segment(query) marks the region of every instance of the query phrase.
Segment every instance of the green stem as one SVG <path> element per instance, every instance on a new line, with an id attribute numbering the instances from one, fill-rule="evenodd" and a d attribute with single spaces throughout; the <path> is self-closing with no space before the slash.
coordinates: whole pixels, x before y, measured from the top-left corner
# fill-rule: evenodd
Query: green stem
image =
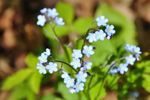
<path id="1" fill-rule="evenodd" d="M 62 63 L 68 66 L 76 72 L 77 72 L 69 63 L 59 60 L 54 60 L 51 62 L 57 62 Z"/>
<path id="2" fill-rule="evenodd" d="M 65 48 L 65 47 L 62 42 L 58 35 L 56 34 L 55 27 L 53 27 L 50 25 L 51 28 L 55 36 L 59 42 L 66 56 L 68 61 L 69 61 L 69 56 Z"/>

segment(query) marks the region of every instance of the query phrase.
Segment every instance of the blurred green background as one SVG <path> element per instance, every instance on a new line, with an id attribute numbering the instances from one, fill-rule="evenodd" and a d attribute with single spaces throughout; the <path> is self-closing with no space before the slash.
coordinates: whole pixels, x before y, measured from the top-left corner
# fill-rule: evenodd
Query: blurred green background
<path id="1" fill-rule="evenodd" d="M 56 31 L 58 35 L 66 46 L 66 51 L 70 53 L 72 47 L 76 48 L 80 48 L 82 41 L 78 38 L 83 37 L 88 28 L 92 26 L 93 21 L 97 17 L 101 15 L 106 16 L 109 20 L 110 24 L 114 24 L 116 31 L 116 33 L 112 40 L 110 41 L 105 40 L 104 42 L 93 44 L 97 47 L 95 56 L 92 56 L 91 60 L 93 61 L 94 67 L 104 62 L 108 55 L 116 54 L 119 57 L 122 47 L 125 43 L 135 44 L 140 46 L 143 52 L 141 60 L 131 67 L 129 72 L 124 75 L 112 77 L 111 75 L 107 77 L 107 83 L 105 87 L 101 90 L 102 92 L 97 96 L 101 99 L 106 100 L 150 100 L 150 62 L 149 58 L 150 46 L 150 0 L 0 0 L 0 88 L 0 100 L 86 100 L 85 96 L 81 93 L 77 94 L 70 94 L 57 73 L 52 75 L 47 74 L 44 76 L 39 74 L 36 68 L 37 58 L 46 48 L 51 48 L 53 54 L 55 58 L 62 59 L 67 61 L 63 54 L 58 56 L 58 53 L 63 53 L 58 42 L 54 36 L 48 24 L 43 28 L 36 26 L 37 16 L 41 8 L 47 7 L 51 8 L 55 7 L 58 11 L 60 16 L 64 19 L 65 25 L 61 27 L 56 27 Z M 93 72 L 98 73 L 100 76 L 96 77 L 95 80 L 100 80 L 100 78 L 103 73 L 98 67 L 92 68 Z M 98 92 L 97 85 L 89 91 L 93 100 L 96 92 Z M 136 98 L 134 93 L 140 94 Z M 97 83 L 101 85 L 101 82 Z"/>

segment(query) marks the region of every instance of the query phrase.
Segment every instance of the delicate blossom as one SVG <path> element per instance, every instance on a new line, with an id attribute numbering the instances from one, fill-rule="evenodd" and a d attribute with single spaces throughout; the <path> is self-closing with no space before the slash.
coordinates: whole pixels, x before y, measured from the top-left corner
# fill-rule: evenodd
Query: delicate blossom
<path id="1" fill-rule="evenodd" d="M 80 81 L 78 84 L 78 81 L 75 85 L 75 88 L 76 92 L 83 91 L 84 89 L 84 83 L 80 83 Z"/>
<path id="2" fill-rule="evenodd" d="M 46 51 L 41 54 L 38 58 L 40 63 L 44 63 L 47 62 L 48 55 L 49 57 L 51 53 L 50 50 L 51 49 L 46 49 Z"/>
<path id="3" fill-rule="evenodd" d="M 40 74 L 46 74 L 46 70 L 45 66 L 44 66 L 40 63 L 38 63 L 37 66 L 37 68 Z"/>
<path id="4" fill-rule="evenodd" d="M 127 68 L 128 64 L 120 64 L 118 70 L 120 73 L 121 74 L 125 74 L 123 73 L 128 71 L 128 66 Z"/>
<path id="5" fill-rule="evenodd" d="M 82 55 L 81 50 L 74 49 L 72 55 L 73 58 L 77 59 L 82 57 Z"/>
<path id="6" fill-rule="evenodd" d="M 73 61 L 69 64 L 73 66 L 73 68 L 77 69 L 77 68 L 81 67 L 80 59 L 73 59 Z"/>
<path id="7" fill-rule="evenodd" d="M 87 73 L 86 73 L 82 71 L 81 71 L 76 75 L 77 81 L 78 82 L 85 82 L 86 80 L 87 75 L 88 77 Z"/>
<path id="8" fill-rule="evenodd" d="M 39 11 L 43 14 L 47 13 L 47 8 L 44 8 Z"/>
<path id="9" fill-rule="evenodd" d="M 107 35 L 107 38 L 110 39 L 110 37 L 114 34 L 115 34 L 114 26 L 112 25 L 107 25 L 105 31 Z"/>
<path id="10" fill-rule="evenodd" d="M 39 15 L 37 16 L 38 22 L 37 20 L 37 25 L 42 26 L 44 26 L 46 22 L 46 19 L 44 15 Z"/>
<path id="11" fill-rule="evenodd" d="M 69 74 L 67 72 L 63 71 L 63 74 L 60 76 L 64 79 L 70 78 Z"/>
<path id="12" fill-rule="evenodd" d="M 55 20 L 56 25 L 60 26 L 64 25 L 63 19 L 61 18 L 56 17 Z"/>
<path id="13" fill-rule="evenodd" d="M 56 9 L 54 7 L 53 9 L 49 8 L 44 8 L 40 10 L 41 15 L 38 15 L 37 20 L 38 18 L 37 25 L 42 26 L 44 26 L 46 22 L 48 22 L 56 24 L 57 26 L 61 26 L 64 25 L 64 22 L 62 18 L 58 17 L 58 13 Z"/>
<path id="14" fill-rule="evenodd" d="M 96 38 L 96 40 L 104 40 L 106 36 L 106 34 L 102 31 L 104 30 L 100 30 L 95 32 Z"/>
<path id="15" fill-rule="evenodd" d="M 49 63 L 46 67 L 46 68 L 49 72 L 50 73 L 56 72 L 58 70 L 57 65 L 56 63 L 50 62 Z"/>
<path id="16" fill-rule="evenodd" d="M 90 43 L 98 41 L 97 40 L 97 38 L 95 33 L 89 33 L 87 37 L 86 38 Z"/>
<path id="17" fill-rule="evenodd" d="M 83 48 L 83 54 L 84 54 L 88 57 L 89 57 L 94 54 L 93 47 L 94 46 L 89 46 L 85 45 Z"/>
<path id="18" fill-rule="evenodd" d="M 65 84 L 66 82 L 66 87 L 69 88 L 74 86 L 74 84 L 75 80 L 72 78 L 70 78 L 64 81 L 66 81 Z"/>
<path id="19" fill-rule="evenodd" d="M 69 92 L 73 94 L 74 93 L 77 91 L 73 88 L 71 88 L 70 87 Z"/>
<path id="20" fill-rule="evenodd" d="M 92 62 L 85 62 L 84 65 L 85 68 L 89 70 L 89 68 L 90 70 L 92 66 Z"/>
<path id="21" fill-rule="evenodd" d="M 98 26 L 106 26 L 106 25 L 108 21 L 108 19 L 103 16 L 99 16 L 101 17 L 97 17 L 96 20 Z"/>
<path id="22" fill-rule="evenodd" d="M 58 13 L 56 9 L 55 8 L 51 9 L 49 7 L 48 12 L 48 17 L 54 18 L 58 16 Z"/>
<path id="23" fill-rule="evenodd" d="M 138 61 L 139 59 L 139 55 L 140 57 L 141 52 L 139 47 L 133 45 L 127 44 L 125 47 L 126 50 L 131 53 L 135 56 Z"/>
<path id="24" fill-rule="evenodd" d="M 126 59 L 126 63 L 129 64 L 133 65 L 136 59 L 132 56 L 134 55 L 130 55 L 125 58 Z"/>
<path id="25" fill-rule="evenodd" d="M 115 66 L 116 67 L 112 67 L 109 73 L 113 75 L 117 73 L 118 72 L 118 68 Z"/>

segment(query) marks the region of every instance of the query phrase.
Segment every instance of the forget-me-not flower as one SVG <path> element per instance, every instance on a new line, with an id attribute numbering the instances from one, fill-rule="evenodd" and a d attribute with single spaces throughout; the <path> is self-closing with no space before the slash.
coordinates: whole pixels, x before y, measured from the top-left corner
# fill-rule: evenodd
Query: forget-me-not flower
<path id="1" fill-rule="evenodd" d="M 83 48 L 83 52 L 82 50 L 83 54 L 84 54 L 88 57 L 89 57 L 94 54 L 93 47 L 94 46 L 89 46 L 85 45 Z"/>
<path id="2" fill-rule="evenodd" d="M 42 26 L 44 26 L 46 22 L 46 19 L 44 15 L 39 15 L 37 16 L 38 22 L 37 20 L 37 25 Z"/>
<path id="3" fill-rule="evenodd" d="M 40 74 L 46 74 L 47 71 L 46 70 L 45 66 L 44 66 L 40 63 L 38 63 L 37 66 L 37 68 Z"/>
<path id="4" fill-rule="evenodd" d="M 96 38 L 98 40 L 104 40 L 106 36 L 106 34 L 102 31 L 104 30 L 100 30 L 95 32 Z"/>
<path id="5" fill-rule="evenodd" d="M 77 68 L 81 67 L 80 59 L 73 59 L 71 63 L 69 64 L 73 66 L 73 68 L 77 69 Z"/>
<path id="6" fill-rule="evenodd" d="M 47 12 L 48 10 L 48 17 L 54 18 L 58 16 L 58 13 L 56 9 L 54 8 L 52 9 L 48 8 Z"/>
<path id="7" fill-rule="evenodd" d="M 99 16 L 101 17 L 97 17 L 96 20 L 98 26 L 106 26 L 108 21 L 107 17 L 106 19 L 105 16 Z"/>
<path id="8" fill-rule="evenodd" d="M 64 23 L 62 18 L 56 17 L 54 21 L 56 25 L 60 26 L 64 25 Z"/>
<path id="9" fill-rule="evenodd" d="M 114 34 L 115 34 L 114 26 L 112 25 L 106 25 L 106 27 L 105 31 L 107 35 L 107 39 L 111 39 L 109 38 Z"/>
<path id="10" fill-rule="evenodd" d="M 128 64 L 120 64 L 118 70 L 120 73 L 121 74 L 123 74 L 128 71 L 128 66 L 127 68 Z"/>
<path id="11" fill-rule="evenodd" d="M 85 82 L 86 80 L 87 75 L 88 77 L 87 73 L 83 72 L 84 71 L 79 71 L 76 76 L 77 82 Z"/>
<path id="12" fill-rule="evenodd" d="M 82 57 L 82 55 L 81 50 L 74 49 L 72 55 L 73 58 L 77 59 Z"/>
<path id="13" fill-rule="evenodd" d="M 125 57 L 127 65 L 128 64 L 133 65 L 136 59 L 132 56 L 134 55 L 130 55 L 126 57 Z"/>
<path id="14" fill-rule="evenodd" d="M 56 63 L 50 62 L 49 63 L 46 67 L 46 68 L 49 72 L 49 73 L 53 74 L 52 73 L 57 71 L 58 70 L 57 65 Z"/>
<path id="15" fill-rule="evenodd" d="M 98 41 L 97 40 L 97 38 L 95 33 L 89 33 L 87 37 L 86 38 L 90 43 Z"/>

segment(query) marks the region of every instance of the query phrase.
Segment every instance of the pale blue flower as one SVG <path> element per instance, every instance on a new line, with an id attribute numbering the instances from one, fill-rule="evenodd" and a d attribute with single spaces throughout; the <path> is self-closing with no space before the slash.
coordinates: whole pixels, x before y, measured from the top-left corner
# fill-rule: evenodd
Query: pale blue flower
<path id="1" fill-rule="evenodd" d="M 112 68 L 110 68 L 112 69 L 108 72 L 113 75 L 117 73 L 118 72 L 118 68 L 116 66 Z"/>
<path id="2" fill-rule="evenodd" d="M 44 53 L 42 53 L 41 56 L 38 57 L 40 63 L 44 63 L 48 61 L 47 60 L 48 56 Z"/>
<path id="3" fill-rule="evenodd" d="M 51 50 L 47 48 L 46 51 L 41 54 L 38 58 L 40 63 L 44 63 L 47 62 L 48 55 L 49 57 L 51 53 L 50 51 Z"/>
<path id="4" fill-rule="evenodd" d="M 85 62 L 84 65 L 85 68 L 89 70 L 90 70 L 92 66 L 92 62 Z"/>
<path id="5" fill-rule="evenodd" d="M 135 56 L 138 61 L 139 59 L 139 55 L 140 57 L 141 52 L 139 47 L 133 45 L 127 44 L 125 47 L 125 49 L 129 52 L 130 52 Z"/>
<path id="6" fill-rule="evenodd" d="M 73 68 L 77 69 L 77 68 L 81 67 L 80 59 L 73 59 L 73 61 L 69 64 L 73 66 Z"/>
<path id="7" fill-rule="evenodd" d="M 106 36 L 106 34 L 102 31 L 104 30 L 100 30 L 95 32 L 96 40 L 104 40 Z"/>
<path id="8" fill-rule="evenodd" d="M 84 71 L 79 71 L 76 76 L 77 82 L 85 82 L 86 80 L 87 75 L 88 77 L 87 73 L 83 72 Z"/>
<path id="9" fill-rule="evenodd" d="M 128 71 L 128 66 L 127 68 L 128 64 L 120 64 L 118 70 L 120 73 L 121 74 L 123 74 Z"/>
<path id="10" fill-rule="evenodd" d="M 83 48 L 83 52 L 82 50 L 83 54 L 84 54 L 88 57 L 89 57 L 94 54 L 93 47 L 94 46 L 89 46 L 85 45 Z"/>
<path id="11" fill-rule="evenodd" d="M 95 33 L 89 33 L 87 37 L 86 38 L 90 43 L 98 41 L 97 40 L 97 38 Z"/>
<path id="12" fill-rule="evenodd" d="M 107 17 L 106 19 L 105 16 L 99 16 L 101 17 L 97 17 L 96 20 L 98 26 L 106 26 L 108 21 Z"/>
<path id="13" fill-rule="evenodd" d="M 69 74 L 67 72 L 63 71 L 63 74 L 60 76 L 64 79 L 70 78 Z"/>
<path id="14" fill-rule="evenodd" d="M 39 11 L 43 14 L 46 14 L 47 12 L 47 8 L 44 8 Z"/>
<path id="15" fill-rule="evenodd" d="M 114 34 L 115 34 L 114 26 L 112 25 L 106 25 L 106 27 L 105 31 L 107 35 L 107 39 L 111 39 L 109 38 Z"/>
<path id="16" fill-rule="evenodd" d="M 74 49 L 72 55 L 73 58 L 77 59 L 82 57 L 82 55 L 81 50 Z"/>
<path id="17" fill-rule="evenodd" d="M 75 80 L 73 78 L 70 78 L 65 80 L 66 81 L 65 84 L 66 82 L 66 87 L 69 88 L 73 87 L 74 85 Z"/>
<path id="18" fill-rule="evenodd" d="M 62 18 L 56 17 L 54 21 L 56 25 L 60 26 L 64 25 L 64 23 Z"/>
<path id="19" fill-rule="evenodd" d="M 130 55 L 126 57 L 125 57 L 127 65 L 128 64 L 129 64 L 133 65 L 136 59 L 132 56 L 134 55 Z"/>
<path id="20" fill-rule="evenodd" d="M 84 89 L 84 83 L 77 82 L 75 85 L 75 88 L 76 92 L 83 91 Z"/>
<path id="21" fill-rule="evenodd" d="M 55 8 L 51 9 L 49 7 L 48 12 L 48 17 L 54 18 L 58 16 L 58 13 L 56 9 Z"/>
<path id="22" fill-rule="evenodd" d="M 37 25 L 42 26 L 44 26 L 46 22 L 46 19 L 44 15 L 39 15 L 37 16 L 38 22 L 37 20 Z"/>
<path id="23" fill-rule="evenodd" d="M 46 70 L 45 66 L 44 66 L 40 63 L 38 63 L 37 66 L 37 68 L 40 74 L 46 74 L 47 71 Z"/>
<path id="24" fill-rule="evenodd" d="M 53 74 L 51 73 L 58 71 L 57 64 L 52 62 L 48 62 L 50 63 L 46 66 L 46 68 L 49 72 L 49 73 Z"/>
<path id="25" fill-rule="evenodd" d="M 69 88 L 69 92 L 72 94 L 76 92 L 77 91 L 73 88 Z"/>

